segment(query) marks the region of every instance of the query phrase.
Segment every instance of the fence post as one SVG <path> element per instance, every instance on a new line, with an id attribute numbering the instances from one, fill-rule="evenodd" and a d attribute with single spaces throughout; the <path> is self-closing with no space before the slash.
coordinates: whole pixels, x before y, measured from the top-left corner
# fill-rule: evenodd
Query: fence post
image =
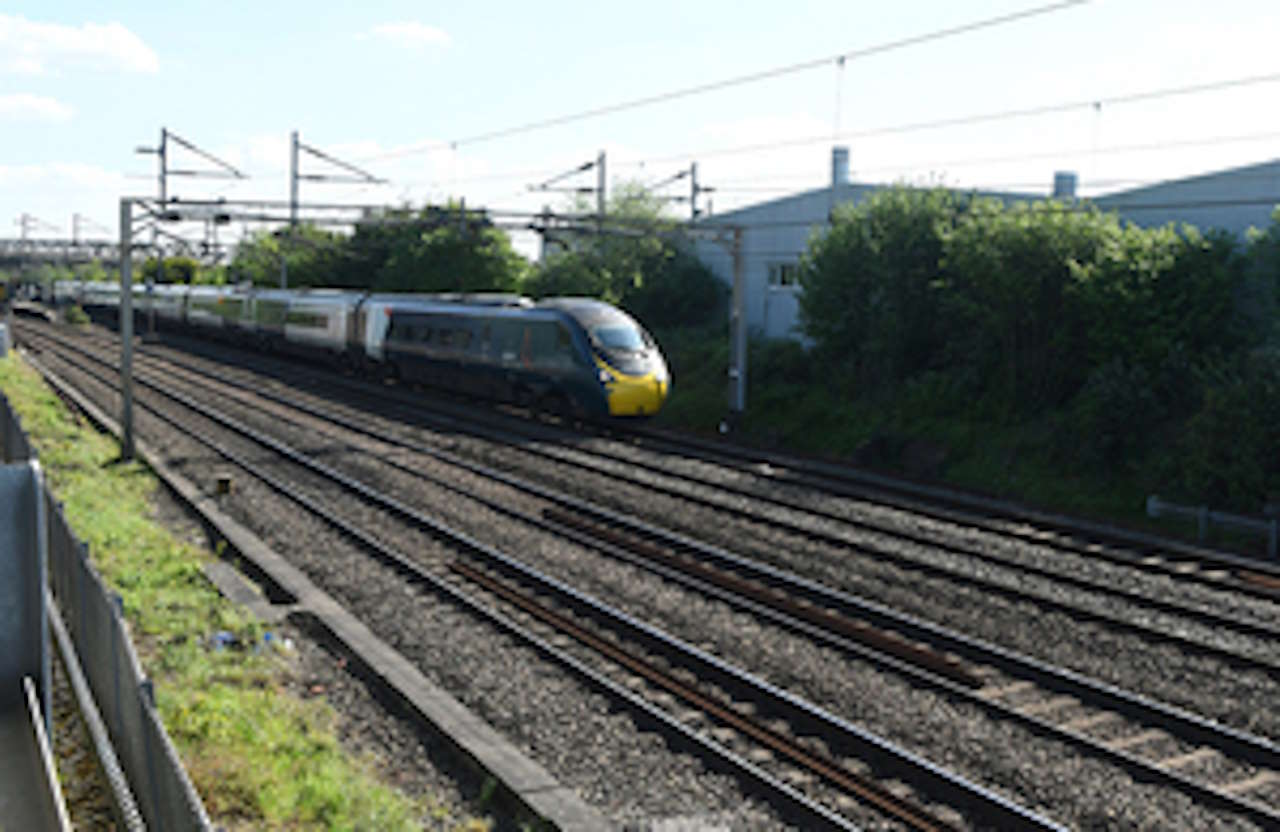
<path id="1" fill-rule="evenodd" d="M 111 638 L 112 673 L 113 681 L 112 710 L 115 729 L 113 736 L 123 736 L 123 719 L 121 699 L 121 664 L 119 644 L 121 632 L 120 621 L 115 615 L 109 615 L 108 625 L 110 630 Z M 114 613 L 121 597 L 113 593 L 109 597 L 111 611 Z"/>
<path id="2" fill-rule="evenodd" d="M 142 679 L 139 683 L 138 705 L 140 710 L 146 772 L 148 787 L 153 808 L 153 824 L 163 832 L 163 805 L 158 790 L 159 786 L 155 762 L 155 752 L 152 741 L 152 729 L 154 710 L 154 692 L 151 679 Z"/>
<path id="3" fill-rule="evenodd" d="M 85 584 L 89 551 L 88 544 L 80 543 L 77 547 L 77 552 L 79 557 L 78 566 L 76 570 L 76 599 L 77 617 L 76 628 L 80 639 L 84 639 L 86 630 L 86 597 Z M 65 516 L 62 521 L 65 523 Z"/>

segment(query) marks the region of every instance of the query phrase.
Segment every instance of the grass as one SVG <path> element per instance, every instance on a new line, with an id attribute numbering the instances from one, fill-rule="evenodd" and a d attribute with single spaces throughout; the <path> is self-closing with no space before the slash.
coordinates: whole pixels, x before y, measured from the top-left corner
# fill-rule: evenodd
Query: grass
<path id="1" fill-rule="evenodd" d="M 93 561 L 109 585 L 121 594 L 136 646 L 154 684 L 159 711 L 213 820 L 228 829 L 350 830 L 487 829 L 486 823 L 474 819 L 450 820 L 447 809 L 427 798 L 408 796 L 377 781 L 375 759 L 348 755 L 335 737 L 335 713 L 323 700 L 302 700 L 286 691 L 290 675 L 288 654 L 240 649 L 211 650 L 208 636 L 222 630 L 233 634 L 240 645 L 262 644 L 263 627 L 218 594 L 202 575 L 201 563 L 211 555 L 177 539 L 151 519 L 150 498 L 160 485 L 151 473 L 139 464 L 119 464 L 117 442 L 78 424 L 34 371 L 12 356 L 0 360 L 0 386 L 18 413 L 39 455 L 49 485 L 62 501 L 75 533 L 90 546 Z"/>

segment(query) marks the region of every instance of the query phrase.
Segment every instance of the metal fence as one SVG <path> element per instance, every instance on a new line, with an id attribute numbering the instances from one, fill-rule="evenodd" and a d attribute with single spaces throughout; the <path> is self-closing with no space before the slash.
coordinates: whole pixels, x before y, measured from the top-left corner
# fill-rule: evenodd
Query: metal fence
<path id="1" fill-rule="evenodd" d="M 1155 495 L 1150 495 L 1147 500 L 1147 512 L 1150 517 L 1175 516 L 1193 519 L 1197 522 L 1198 538 L 1201 543 L 1206 542 L 1210 528 L 1215 525 L 1240 531 L 1266 536 L 1268 557 L 1276 560 L 1280 555 L 1280 517 L 1257 518 L 1210 510 L 1207 506 L 1184 506 L 1164 500 Z"/>
<path id="2" fill-rule="evenodd" d="M 0 462 L 21 462 L 35 458 L 26 435 L 22 429 L 16 413 L 12 410 L 6 397 L 0 392 Z"/>
<path id="3" fill-rule="evenodd" d="M 53 769 L 49 742 L 51 669 L 45 601 L 47 547 L 42 478 L 37 461 L 0 465 L 0 817 L 8 826 L 40 832 L 71 832 L 65 807 Z"/>
<path id="4" fill-rule="evenodd" d="M 164 832 L 212 829 L 203 804 L 190 781 L 156 711 L 151 681 L 144 674 L 128 632 L 120 596 L 110 591 L 90 562 L 88 548 L 74 536 L 60 505 L 46 488 L 43 496 L 47 526 L 49 582 L 70 634 L 82 669 L 147 828 Z M 29 442 L 6 398 L 0 393 L 0 445 L 7 460 L 33 459 Z"/>

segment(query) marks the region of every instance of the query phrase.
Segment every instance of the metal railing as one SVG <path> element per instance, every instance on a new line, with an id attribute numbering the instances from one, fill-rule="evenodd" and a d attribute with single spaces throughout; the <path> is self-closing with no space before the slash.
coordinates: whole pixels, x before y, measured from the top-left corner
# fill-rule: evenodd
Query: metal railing
<path id="1" fill-rule="evenodd" d="M 37 832 L 69 832 L 65 808 L 52 767 L 49 739 L 51 724 L 51 666 L 45 600 L 47 545 L 42 476 L 37 461 L 0 465 L 0 823 Z"/>
<path id="2" fill-rule="evenodd" d="M 1166 501 L 1155 495 L 1149 495 L 1146 505 L 1147 515 L 1155 519 L 1164 516 L 1177 516 L 1193 519 L 1197 522 L 1198 538 L 1201 543 L 1206 542 L 1211 528 L 1216 525 L 1240 531 L 1256 533 L 1267 536 L 1267 552 L 1269 558 L 1276 559 L 1280 553 L 1280 518 L 1274 517 L 1263 518 L 1246 516 L 1210 510 L 1207 506 L 1185 506 Z"/>
<path id="3" fill-rule="evenodd" d="M 125 829 L 211 830 L 211 823 L 156 710 L 152 684 L 144 672 L 130 638 L 120 596 L 109 589 L 91 563 L 87 546 L 77 539 L 54 496 L 46 488 L 41 490 L 48 544 L 48 582 L 57 604 L 49 604 L 49 616 L 61 614 L 53 629 L 69 631 L 74 650 L 64 650 L 62 654 L 78 657 L 78 672 L 67 669 L 91 691 L 97 714 L 85 714 L 102 769 L 112 788 L 116 814 Z M 8 460 L 34 459 L 31 446 L 8 400 L 0 393 L 0 449 Z M 105 728 L 105 736 L 95 736 L 95 721 Z"/>

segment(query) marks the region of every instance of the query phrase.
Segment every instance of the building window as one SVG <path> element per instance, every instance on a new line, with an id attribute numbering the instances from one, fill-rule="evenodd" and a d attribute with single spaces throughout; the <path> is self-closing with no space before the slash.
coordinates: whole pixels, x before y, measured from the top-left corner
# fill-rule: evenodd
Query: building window
<path id="1" fill-rule="evenodd" d="M 799 270 L 798 263 L 771 263 L 768 268 L 768 281 L 770 286 L 796 286 L 798 282 Z"/>

